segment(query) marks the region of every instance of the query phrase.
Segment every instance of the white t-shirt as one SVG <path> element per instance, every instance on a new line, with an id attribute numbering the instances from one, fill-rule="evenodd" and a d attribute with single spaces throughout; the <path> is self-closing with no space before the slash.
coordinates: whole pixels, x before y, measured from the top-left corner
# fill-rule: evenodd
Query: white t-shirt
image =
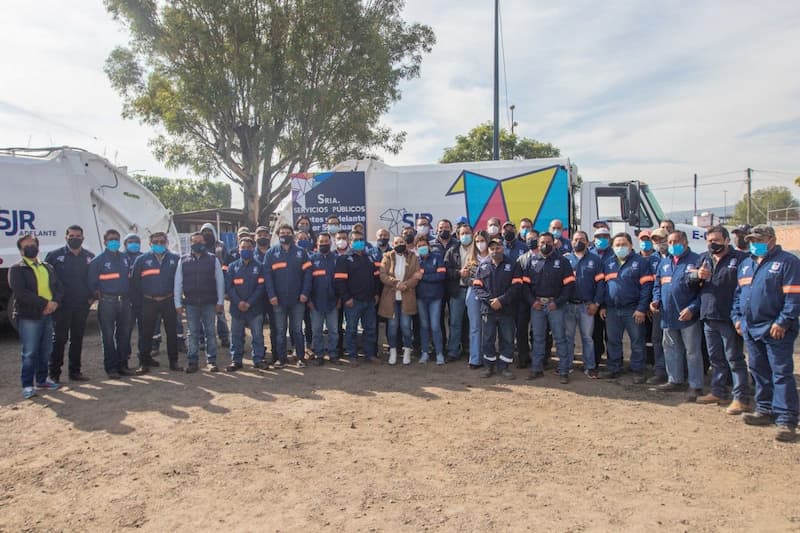
<path id="1" fill-rule="evenodd" d="M 404 255 L 400 254 L 395 254 L 395 262 L 394 277 L 402 282 L 405 276 L 406 264 L 406 259 Z M 402 300 L 402 295 L 401 291 L 397 290 L 395 297 L 396 301 Z"/>

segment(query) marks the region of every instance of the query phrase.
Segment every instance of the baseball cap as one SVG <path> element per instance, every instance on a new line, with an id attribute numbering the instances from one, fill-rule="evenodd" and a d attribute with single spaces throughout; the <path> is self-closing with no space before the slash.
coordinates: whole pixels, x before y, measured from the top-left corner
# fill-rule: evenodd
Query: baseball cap
<path id="1" fill-rule="evenodd" d="M 752 228 L 748 234 L 746 235 L 746 239 L 764 239 L 775 238 L 776 236 L 774 229 L 772 227 L 765 224 L 759 224 Z"/>
<path id="2" fill-rule="evenodd" d="M 738 226 L 730 232 L 733 233 L 743 234 L 745 235 L 749 232 L 751 228 L 748 224 L 743 224 Z"/>
<path id="3" fill-rule="evenodd" d="M 662 239 L 666 239 L 668 236 L 668 232 L 663 229 L 659 228 L 657 229 L 652 231 L 650 234 L 651 239 L 655 237 L 658 238 Z"/>
<path id="4" fill-rule="evenodd" d="M 639 233 L 638 237 L 641 241 L 642 238 L 646 238 L 650 239 L 652 235 L 652 232 L 649 230 L 643 230 Z"/>
<path id="5" fill-rule="evenodd" d="M 456 225 L 464 225 L 468 224 L 468 219 L 464 216 L 462 216 L 458 218 L 456 222 Z"/>
<path id="6" fill-rule="evenodd" d="M 502 240 L 498 238 L 493 238 L 489 240 L 488 245 L 490 247 L 494 245 L 504 246 L 504 244 Z"/>
<path id="7" fill-rule="evenodd" d="M 510 220 L 503 223 L 502 228 L 504 229 L 508 226 L 515 227 L 515 224 L 511 221 Z"/>
<path id="8" fill-rule="evenodd" d="M 608 226 L 608 221 L 605 219 L 598 219 L 600 220 L 596 220 L 593 224 L 593 227 L 596 228 L 603 226 Z"/>
<path id="9" fill-rule="evenodd" d="M 610 231 L 606 228 L 600 227 L 595 230 L 593 234 L 594 237 L 605 236 L 610 236 Z"/>
<path id="10" fill-rule="evenodd" d="M 264 232 L 270 233 L 268 227 L 264 226 L 258 226 L 255 231 L 255 233 Z"/>

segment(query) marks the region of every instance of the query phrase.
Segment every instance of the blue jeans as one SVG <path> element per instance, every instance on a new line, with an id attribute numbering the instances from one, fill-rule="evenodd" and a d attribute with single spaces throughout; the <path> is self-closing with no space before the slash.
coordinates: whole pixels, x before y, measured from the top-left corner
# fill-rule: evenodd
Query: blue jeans
<path id="1" fill-rule="evenodd" d="M 594 342 L 592 336 L 594 324 L 594 315 L 590 315 L 587 311 L 589 303 L 567 303 L 565 310 L 564 323 L 567 346 L 567 351 L 571 366 L 575 353 L 575 337 L 576 329 L 578 329 L 581 337 L 582 349 L 582 357 L 584 370 L 594 370 L 596 367 L 594 349 Z"/>
<path id="2" fill-rule="evenodd" d="M 188 339 L 188 349 L 187 360 L 189 364 L 198 364 L 198 352 L 201 333 L 204 339 L 206 348 L 206 356 L 208 364 L 216 364 L 217 350 L 217 345 L 214 333 L 214 323 L 216 318 L 215 305 L 190 305 L 186 304 L 185 308 L 189 332 Z"/>
<path id="3" fill-rule="evenodd" d="M 21 345 L 21 387 L 34 387 L 34 380 L 38 384 L 45 383 L 47 379 L 49 358 L 53 347 L 53 321 L 51 316 L 47 315 L 37 320 L 19 319 L 17 324 Z"/>
<path id="4" fill-rule="evenodd" d="M 316 358 L 321 359 L 326 353 L 332 360 L 338 357 L 337 350 L 338 338 L 339 334 L 338 329 L 338 309 L 334 306 L 331 310 L 325 313 L 318 311 L 315 309 L 311 311 L 312 337 L 312 345 Z M 323 339 L 323 327 L 327 328 L 327 339 Z"/>
<path id="5" fill-rule="evenodd" d="M 365 301 L 353 299 L 353 307 L 344 306 L 344 312 L 346 323 L 345 336 L 344 343 L 347 356 L 354 361 L 357 357 L 357 344 L 358 324 L 360 319 L 363 331 L 363 345 L 366 358 L 374 358 L 376 355 L 376 341 L 377 335 L 376 322 L 377 320 L 374 300 Z"/>
<path id="6" fill-rule="evenodd" d="M 684 383 L 688 365 L 688 381 L 691 388 L 698 389 L 702 388 L 704 378 L 702 350 L 701 346 L 702 326 L 699 321 L 683 329 L 663 329 L 663 344 L 668 378 L 671 383 Z"/>
<path id="7" fill-rule="evenodd" d="M 469 287 L 467 291 L 466 300 L 466 304 L 468 316 L 469 330 L 469 364 L 475 366 L 483 365 L 482 356 L 482 343 L 481 339 L 482 331 L 481 303 L 476 296 L 473 288 Z"/>
<path id="8" fill-rule="evenodd" d="M 104 360 L 104 368 L 107 373 L 114 373 L 119 371 L 123 366 L 127 367 L 128 348 L 130 343 L 130 336 L 132 316 L 132 309 L 130 303 L 126 300 L 114 300 L 101 297 L 98 304 L 97 314 L 102 340 Z"/>
<path id="9" fill-rule="evenodd" d="M 283 363 L 287 363 L 287 320 L 288 322 L 288 327 L 291 328 L 291 337 L 294 342 L 295 354 L 299 362 L 305 360 L 305 340 L 302 330 L 302 326 L 305 309 L 305 304 L 299 301 L 288 305 L 281 305 L 273 306 L 273 315 L 275 318 L 276 338 L 277 346 L 274 350 L 273 358 L 278 360 Z"/>
<path id="10" fill-rule="evenodd" d="M 531 324 L 533 336 L 533 356 L 531 370 L 537 372 L 542 371 L 545 356 L 547 327 L 549 324 L 559 361 L 559 375 L 568 375 L 572 365 L 572 357 L 568 347 L 565 335 L 565 311 L 563 307 L 550 310 L 544 303 L 542 309 L 538 310 L 531 308 Z"/>
<path id="11" fill-rule="evenodd" d="M 513 360 L 514 324 L 514 316 L 495 312 L 490 312 L 481 316 L 483 347 L 483 355 L 484 363 L 488 365 L 496 365 L 501 370 L 506 368 Z M 500 337 L 499 344 L 500 351 L 499 362 L 496 353 L 495 346 L 495 342 L 498 332 Z"/>
<path id="12" fill-rule="evenodd" d="M 387 338 L 390 348 L 411 348 L 413 343 L 412 328 L 412 316 L 402 313 L 402 301 L 394 301 L 394 314 L 393 318 L 387 319 Z M 400 330 L 402 333 L 402 344 L 399 344 L 398 333 Z"/>
<path id="13" fill-rule="evenodd" d="M 420 321 L 420 332 L 421 348 L 422 352 L 427 353 L 432 336 L 436 355 L 443 355 L 443 336 L 441 324 L 442 300 L 431 300 L 417 299 L 417 305 Z"/>
<path id="14" fill-rule="evenodd" d="M 263 329 L 263 314 L 259 312 L 248 318 L 241 318 L 233 314 L 231 316 L 230 336 L 231 346 L 231 358 L 234 363 L 242 363 L 245 339 L 245 327 L 249 328 L 251 332 L 251 351 L 253 363 L 257 364 L 263 360 L 265 351 Z"/>
<path id="15" fill-rule="evenodd" d="M 449 328 L 450 330 L 447 351 L 449 356 L 453 358 L 457 358 L 461 356 L 461 349 L 460 349 L 462 334 L 463 319 L 466 308 L 466 303 L 467 287 L 459 287 L 457 294 L 449 298 L 449 307 L 450 311 Z"/>
<path id="16" fill-rule="evenodd" d="M 607 369 L 612 372 L 621 372 L 623 367 L 623 334 L 627 331 L 631 346 L 630 365 L 631 371 L 638 373 L 644 373 L 646 364 L 645 343 L 645 333 L 643 324 L 636 324 L 632 314 L 636 311 L 636 306 L 616 307 L 607 308 L 607 315 L 605 321 L 606 326 L 607 348 L 608 357 Z"/>
<path id="17" fill-rule="evenodd" d="M 751 395 L 749 384 L 748 371 L 743 352 L 743 339 L 738 335 L 731 321 L 707 319 L 704 323 L 704 333 L 712 369 L 711 384 L 711 393 L 720 398 L 727 398 L 732 384 L 734 400 L 747 401 Z"/>
<path id="18" fill-rule="evenodd" d="M 794 375 L 793 348 L 794 343 L 799 331 L 794 327 L 787 330 L 783 339 L 777 340 L 770 337 L 758 340 L 754 339 L 749 333 L 745 331 L 745 343 L 748 349 L 750 369 L 755 383 L 755 395 L 756 411 L 764 413 L 770 413 L 774 415 L 776 424 L 796 427 L 798 422 L 798 394 Z"/>
<path id="19" fill-rule="evenodd" d="M 652 320 L 651 341 L 653 345 L 654 360 L 653 373 L 657 376 L 666 377 L 667 374 L 666 369 L 665 354 L 663 344 L 663 331 L 661 324 L 660 313 L 654 313 Z"/>

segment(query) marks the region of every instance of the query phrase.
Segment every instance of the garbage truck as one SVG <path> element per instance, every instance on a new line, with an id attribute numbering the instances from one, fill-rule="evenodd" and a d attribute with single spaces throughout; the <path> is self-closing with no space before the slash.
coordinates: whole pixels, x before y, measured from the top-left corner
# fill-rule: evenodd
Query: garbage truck
<path id="1" fill-rule="evenodd" d="M 145 250 L 150 234 L 159 231 L 166 232 L 172 249 L 179 252 L 179 236 L 172 222 L 172 213 L 163 206 L 156 196 L 129 175 L 125 167 L 115 166 L 103 157 L 78 148 L 66 147 L 49 148 L 0 148 L 0 280 L 0 319 L 8 318 L 11 308 L 7 276 L 9 267 L 21 258 L 15 243 L 20 236 L 31 234 L 39 238 L 41 258 L 54 249 L 65 245 L 65 230 L 72 224 L 80 225 L 84 230 L 84 247 L 97 254 L 102 250 L 102 235 L 108 229 L 117 229 L 123 235 L 130 233 L 140 234 Z"/>
<path id="2" fill-rule="evenodd" d="M 657 228 L 665 216 L 656 198 L 646 183 L 638 180 L 600 181 L 578 181 L 578 168 L 567 158 L 489 161 L 405 166 L 391 166 L 377 160 L 350 160 L 337 165 L 332 171 L 291 175 L 291 197 L 282 202 L 275 227 L 283 223 L 293 224 L 300 216 L 308 216 L 314 232 L 325 230 L 328 215 L 338 215 L 341 229 L 349 229 L 358 222 L 364 224 L 369 240 L 380 226 L 397 236 L 404 226 L 413 226 L 419 216 L 434 221 L 444 218 L 454 221 L 464 217 L 473 228 L 485 229 L 489 218 L 497 217 L 502 221 L 512 221 L 518 226 L 521 218 L 530 218 L 538 232 L 547 231 L 551 220 L 560 219 L 564 224 L 566 237 L 577 229 L 588 230 L 591 239 L 592 223 L 597 220 L 607 220 L 612 234 L 625 231 L 636 237 L 641 230 Z M 686 232 L 692 249 L 701 251 L 706 249 L 705 229 L 680 224 L 675 227 Z"/>

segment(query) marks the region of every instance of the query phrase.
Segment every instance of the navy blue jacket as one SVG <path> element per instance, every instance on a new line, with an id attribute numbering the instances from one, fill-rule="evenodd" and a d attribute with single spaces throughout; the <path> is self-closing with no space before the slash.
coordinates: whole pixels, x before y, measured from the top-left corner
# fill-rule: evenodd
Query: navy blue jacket
<path id="1" fill-rule="evenodd" d="M 52 266 L 56 276 L 63 290 L 63 299 L 60 305 L 65 308 L 77 308 L 89 306 L 89 300 L 94 298 L 88 286 L 88 269 L 94 254 L 82 248 L 77 255 L 72 253 L 68 245 L 48 252 L 44 261 Z"/>
<path id="2" fill-rule="evenodd" d="M 144 296 L 161 297 L 173 294 L 175 274 L 180 260 L 179 255 L 166 251 L 159 262 L 157 254 L 150 252 L 140 255 L 134 263 L 131 276 L 131 291 L 132 299 L 140 302 Z"/>
<path id="3" fill-rule="evenodd" d="M 520 256 L 528 252 L 529 248 L 523 243 L 516 239 L 510 242 L 504 240 L 504 254 L 510 262 L 515 263 Z"/>
<path id="4" fill-rule="evenodd" d="M 420 257 L 420 268 L 423 272 L 423 276 L 416 288 L 416 298 L 429 301 L 442 300 L 445 295 L 445 283 L 447 275 L 443 256 L 437 252 L 430 253 L 424 258 Z"/>
<path id="5" fill-rule="evenodd" d="M 524 298 L 530 305 L 538 298 L 554 298 L 556 305 L 560 307 L 567 303 L 573 297 L 574 287 L 576 279 L 570 263 L 564 257 L 554 250 L 549 256 L 545 257 L 540 253 L 531 256 L 525 269 L 521 271 Z"/>
<path id="6" fill-rule="evenodd" d="M 650 272 L 650 268 L 645 258 L 635 253 L 630 253 L 621 266 L 614 255 L 603 263 L 605 284 L 603 306 L 618 308 L 635 306 L 636 310 L 642 312 L 647 312 L 651 298 L 654 277 Z"/>
<path id="7" fill-rule="evenodd" d="M 734 323 L 741 322 L 742 331 L 748 333 L 756 340 L 768 338 L 771 325 L 776 323 L 790 332 L 796 332 L 798 327 L 798 317 L 800 313 L 800 259 L 784 250 L 779 246 L 775 246 L 759 263 L 752 257 L 747 257 L 740 265 L 738 271 L 738 287 L 734 297 L 732 319 Z"/>
<path id="8" fill-rule="evenodd" d="M 700 259 L 701 265 L 705 264 L 712 269 L 712 278 L 708 280 L 700 280 L 700 318 L 704 320 L 708 319 L 729 321 L 733 304 L 733 299 L 738 283 L 737 278 L 739 265 L 747 258 L 747 254 L 737 250 L 731 246 L 725 256 L 720 259 L 718 263 L 714 265 L 712 255 L 707 252 L 701 254 Z"/>
<path id="9" fill-rule="evenodd" d="M 308 298 L 311 292 L 311 262 L 305 250 L 293 244 L 285 251 L 279 243 L 268 250 L 265 257 L 266 291 L 269 299 L 278 297 L 278 305 L 287 306 L 298 302 L 301 294 Z"/>
<path id="10" fill-rule="evenodd" d="M 315 310 L 321 313 L 326 313 L 333 309 L 337 306 L 337 299 L 334 287 L 334 276 L 337 256 L 332 251 L 325 255 L 318 252 L 311 255 L 312 269 L 312 288 L 310 300 L 313 303 Z"/>
<path id="11" fill-rule="evenodd" d="M 581 259 L 573 252 L 564 256 L 569 262 L 575 274 L 576 279 L 575 288 L 572 299 L 587 302 L 598 304 L 602 303 L 603 294 L 605 287 L 605 279 L 603 269 L 602 259 L 598 256 L 590 252 L 586 252 Z"/>
<path id="12" fill-rule="evenodd" d="M 431 252 L 439 253 L 443 258 L 448 251 L 452 249 L 460 246 L 460 241 L 453 236 L 452 236 L 446 244 L 441 243 L 438 238 L 430 240 L 429 246 Z"/>
<path id="13" fill-rule="evenodd" d="M 572 247 L 570 239 L 562 236 L 556 236 L 555 239 L 557 239 L 561 244 L 557 251 L 559 254 L 565 255 L 572 252 Z"/>
<path id="14" fill-rule="evenodd" d="M 519 296 L 523 283 L 521 271 L 518 265 L 509 261 L 505 256 L 497 266 L 490 260 L 481 264 L 477 270 L 473 282 L 473 288 L 475 295 L 481 303 L 481 310 L 483 314 L 490 313 L 511 314 L 514 310 L 514 304 Z M 491 309 L 489 301 L 497 297 L 502 305 L 499 311 Z"/>
<path id="15" fill-rule="evenodd" d="M 700 256 L 689 249 L 676 259 L 678 259 L 676 264 L 674 256 L 668 256 L 662 259 L 655 274 L 653 289 L 653 301 L 660 305 L 661 326 L 665 329 L 683 329 L 692 325 L 699 319 L 700 307 L 699 287 L 696 280 L 690 278 L 689 271 L 699 269 L 701 265 Z M 687 321 L 680 321 L 678 317 L 684 308 L 692 311 L 692 318 Z"/>
<path id="16" fill-rule="evenodd" d="M 266 300 L 264 265 L 253 259 L 246 264 L 241 258 L 229 264 L 225 279 L 226 293 L 230 301 L 230 313 L 232 317 L 248 320 L 264 313 Z M 240 311 L 238 307 L 240 302 L 247 302 L 251 307 L 245 312 Z"/>
<path id="17" fill-rule="evenodd" d="M 94 258 L 90 263 L 87 280 L 89 289 L 92 293 L 99 292 L 102 294 L 119 295 L 129 296 L 129 287 L 130 265 L 127 256 L 121 252 L 110 252 L 106 250 Z"/>
<path id="18" fill-rule="evenodd" d="M 640 253 L 640 254 L 648 263 L 651 269 L 651 273 L 655 275 L 658 269 L 658 266 L 664 257 L 659 252 L 655 251 L 648 256 Z"/>
<path id="19" fill-rule="evenodd" d="M 365 253 L 361 254 L 352 251 L 346 254 L 338 256 L 336 262 L 334 278 L 334 287 L 337 296 L 344 304 L 352 298 L 361 301 L 374 302 L 375 296 L 379 295 L 382 289 L 382 284 L 379 277 L 380 273 L 372 258 Z"/>

